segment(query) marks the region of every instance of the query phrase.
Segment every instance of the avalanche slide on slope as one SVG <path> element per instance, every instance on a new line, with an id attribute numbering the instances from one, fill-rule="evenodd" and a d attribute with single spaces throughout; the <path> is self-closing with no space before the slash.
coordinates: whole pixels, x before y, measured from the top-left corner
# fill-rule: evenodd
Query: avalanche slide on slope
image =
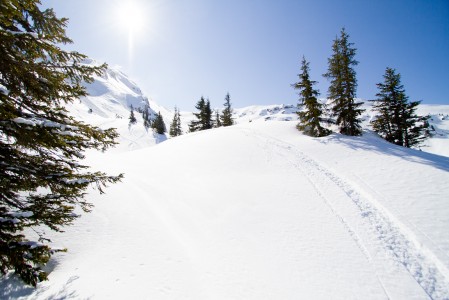
<path id="1" fill-rule="evenodd" d="M 2 285 L 2 298 L 45 299 L 52 298 L 132 299 L 449 299 L 448 261 L 449 237 L 449 206 L 447 202 L 449 175 L 449 159 L 389 145 L 368 133 L 363 137 L 349 138 L 335 134 L 327 138 L 315 139 L 301 135 L 295 128 L 295 122 L 256 122 L 181 136 L 151 148 L 119 154 L 90 155 L 93 166 L 112 172 L 126 172 L 125 181 L 108 189 L 105 197 L 93 193 L 88 197 L 96 206 L 93 212 L 84 216 L 64 233 L 53 237 L 54 242 L 69 249 L 69 253 L 60 255 L 53 260 L 50 282 L 41 283 L 37 290 L 18 286 L 12 278 Z"/>

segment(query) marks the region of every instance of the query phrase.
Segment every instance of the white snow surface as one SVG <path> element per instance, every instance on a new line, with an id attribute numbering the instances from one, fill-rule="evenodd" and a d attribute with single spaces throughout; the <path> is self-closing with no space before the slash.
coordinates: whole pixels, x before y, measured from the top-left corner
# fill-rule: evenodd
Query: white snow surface
<path id="1" fill-rule="evenodd" d="M 392 145 L 369 133 L 361 137 L 348 137 L 336 134 L 323 138 L 312 138 L 299 134 L 293 122 L 250 122 L 248 123 L 181 136 L 150 148 L 115 154 L 91 154 L 89 160 L 93 166 L 113 173 L 126 172 L 124 181 L 109 188 L 105 197 L 93 192 L 87 198 L 96 205 L 92 213 L 84 215 L 62 234 L 53 234 L 54 244 L 69 248 L 69 253 L 55 255 L 50 266 L 50 281 L 41 283 L 36 290 L 19 285 L 13 277 L 3 282 L 1 298 L 39 299 L 264 299 L 447 299 L 449 295 L 449 197 L 449 158 Z"/>
<path id="2" fill-rule="evenodd" d="M 366 128 L 362 137 L 348 137 L 336 133 L 324 138 L 309 138 L 296 130 L 296 107 L 289 105 L 256 106 L 235 109 L 234 116 L 238 125 L 188 134 L 159 143 L 167 138 L 144 129 L 140 113 L 136 113 L 138 124 L 129 126 L 129 106 L 136 108 L 149 105 L 153 113 L 161 112 L 168 127 L 173 116 L 172 112 L 147 99 L 133 82 L 119 70 L 112 68 L 88 87 L 90 95 L 69 107 L 69 111 L 78 118 L 102 128 L 116 127 L 121 135 L 118 147 L 105 153 L 88 152 L 86 164 L 111 174 L 126 173 L 123 182 L 110 186 L 102 196 L 92 189 L 86 199 L 95 205 L 92 213 L 75 212 L 83 216 L 61 233 L 48 233 L 55 248 L 67 248 L 69 252 L 55 254 L 46 268 L 50 280 L 39 284 L 36 289 L 23 284 L 11 274 L 0 281 L 0 299 L 449 299 L 449 146 L 449 106 L 421 105 L 419 113 L 431 115 L 436 135 L 419 150 L 408 149 L 385 142 Z M 193 113 L 181 112 L 184 133 Z M 373 116 L 369 108 L 363 117 L 365 127 Z"/>

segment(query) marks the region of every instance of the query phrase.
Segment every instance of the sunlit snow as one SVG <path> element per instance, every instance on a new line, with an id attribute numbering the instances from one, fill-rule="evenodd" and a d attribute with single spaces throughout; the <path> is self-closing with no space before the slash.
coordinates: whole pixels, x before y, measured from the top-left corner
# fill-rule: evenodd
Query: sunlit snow
<path id="1" fill-rule="evenodd" d="M 95 191 L 89 192 L 87 200 L 95 204 L 93 212 L 85 214 L 63 233 L 52 233 L 53 245 L 69 249 L 67 253 L 56 254 L 47 267 L 50 281 L 40 283 L 36 289 L 22 285 L 15 277 L 9 276 L 0 282 L 0 298 L 37 299 L 449 299 L 449 159 L 448 154 L 449 106 L 422 105 L 421 112 L 432 116 L 435 135 L 420 150 L 403 148 L 385 142 L 366 127 L 363 137 L 348 137 L 336 133 L 324 138 L 309 138 L 296 130 L 295 106 L 289 105 L 258 106 L 235 109 L 236 126 L 188 134 L 168 140 L 144 128 L 140 114 L 136 113 L 138 124 L 129 126 L 129 105 L 137 109 L 149 104 L 153 113 L 161 112 L 168 127 L 173 112 L 147 99 L 136 85 L 118 70 L 111 69 L 88 87 L 92 94 L 69 107 L 72 115 L 103 128 L 116 127 L 121 135 L 118 148 L 107 153 L 87 153 L 87 164 L 112 174 L 125 173 L 124 181 L 108 188 L 102 197 Z M 181 115 L 185 132 L 192 114 L 185 112 Z M 365 126 L 373 115 L 368 110 L 363 116 Z"/>

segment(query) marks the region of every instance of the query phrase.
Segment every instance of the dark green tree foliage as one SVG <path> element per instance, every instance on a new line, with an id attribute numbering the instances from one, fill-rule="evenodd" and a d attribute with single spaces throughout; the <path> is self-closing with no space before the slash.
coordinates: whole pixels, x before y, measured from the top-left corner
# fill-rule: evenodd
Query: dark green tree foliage
<path id="1" fill-rule="evenodd" d="M 176 106 L 175 108 L 175 111 L 173 119 L 171 124 L 170 125 L 170 129 L 169 133 L 171 137 L 174 137 L 182 135 L 182 132 L 180 114 L 179 110 Z"/>
<path id="2" fill-rule="evenodd" d="M 156 117 L 154 121 L 152 123 L 152 128 L 159 134 L 164 134 L 166 131 L 166 126 L 162 116 L 160 112 L 159 112 Z"/>
<path id="3" fill-rule="evenodd" d="M 230 126 L 234 125 L 234 121 L 232 117 L 233 110 L 232 109 L 230 101 L 230 96 L 228 92 L 225 98 L 224 108 L 221 117 L 221 122 L 222 126 Z"/>
<path id="4" fill-rule="evenodd" d="M 304 56 L 301 63 L 301 69 L 302 73 L 298 75 L 299 77 L 299 81 L 292 85 L 295 89 L 299 90 L 299 97 L 300 95 L 298 106 L 299 111 L 297 112 L 300 122 L 296 127 L 307 135 L 315 137 L 320 137 L 329 135 L 331 131 L 321 126 L 322 116 L 324 109 L 323 104 L 320 103 L 317 98 L 319 92 L 312 87 L 317 81 L 311 81 L 309 73 L 310 70 L 309 65 Z"/>
<path id="5" fill-rule="evenodd" d="M 142 111 L 143 124 L 144 126 L 147 130 L 151 127 L 151 117 L 150 108 L 147 104 Z"/>
<path id="6" fill-rule="evenodd" d="M 408 102 L 408 98 L 405 94 L 405 91 L 401 82 L 401 76 L 393 69 L 387 67 L 384 76 L 384 82 L 377 84 L 379 91 L 376 95 L 377 99 L 373 101 L 373 110 L 377 112 L 376 117 L 371 122 L 373 130 L 386 140 L 392 143 L 406 147 L 411 147 L 417 145 L 425 139 L 428 135 L 428 117 L 416 116 L 416 110 L 421 101 Z"/>
<path id="7" fill-rule="evenodd" d="M 3 275 L 12 270 L 28 284 L 35 285 L 40 281 L 47 279 L 47 275 L 41 268 L 57 250 L 52 249 L 44 233 L 43 228 L 59 231 L 78 217 L 73 210 L 78 207 L 88 212 L 92 205 L 84 200 L 85 190 L 91 184 L 96 185 L 100 192 L 107 183 L 114 183 L 120 180 L 122 176 L 109 176 L 100 172 L 86 172 L 88 167 L 80 163 L 85 150 L 92 148 L 103 151 L 116 144 L 114 140 L 118 135 L 114 129 L 103 130 L 78 121 L 68 114 L 65 105 L 87 94 L 82 82 L 92 82 L 92 75 L 102 73 L 106 65 L 95 67 L 82 63 L 86 56 L 76 52 L 63 51 L 58 45 L 72 43 L 65 33 L 67 19 L 58 19 L 51 9 L 40 11 L 38 0 L 2 0 L 0 4 L 0 262 L 0 270 Z M 33 229 L 36 235 L 29 234 Z"/>
<path id="8" fill-rule="evenodd" d="M 132 105 L 131 104 L 130 112 L 129 121 L 129 125 L 133 125 L 137 123 L 137 119 L 135 117 L 134 113 L 134 109 Z"/>
<path id="9" fill-rule="evenodd" d="M 195 116 L 197 120 L 192 120 L 190 124 L 189 125 L 189 131 L 191 132 L 210 129 L 212 128 L 212 112 L 210 106 L 210 102 L 209 100 L 205 101 L 203 96 L 197 103 L 195 107 L 195 108 L 199 110 L 198 113 L 194 113 L 194 117 Z"/>
<path id="10" fill-rule="evenodd" d="M 357 83 L 355 70 L 352 68 L 359 63 L 355 59 L 356 49 L 352 47 L 354 45 L 348 41 L 349 37 L 344 28 L 341 31 L 340 37 L 335 39 L 332 46 L 333 54 L 328 60 L 328 72 L 322 75 L 330 81 L 330 86 L 328 90 L 328 97 L 331 99 L 333 116 L 336 117 L 336 123 L 340 129 L 340 133 L 351 136 L 362 135 L 362 130 L 360 124 L 360 116 L 364 110 L 359 108 L 363 102 L 355 102 Z"/>
<path id="11" fill-rule="evenodd" d="M 215 113 L 215 120 L 213 122 L 215 128 L 218 128 L 222 126 L 222 121 L 221 123 L 220 115 L 218 110 L 216 110 Z"/>

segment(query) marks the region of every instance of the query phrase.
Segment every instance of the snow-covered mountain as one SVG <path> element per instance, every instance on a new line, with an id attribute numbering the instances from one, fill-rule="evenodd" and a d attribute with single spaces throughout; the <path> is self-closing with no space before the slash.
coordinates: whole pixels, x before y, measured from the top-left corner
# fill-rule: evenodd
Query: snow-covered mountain
<path id="1" fill-rule="evenodd" d="M 118 152 L 139 149 L 155 145 L 160 142 L 166 140 L 165 136 L 158 135 L 144 128 L 141 114 L 136 112 L 137 124 L 129 126 L 129 119 L 131 105 L 135 110 L 143 109 L 148 106 L 152 115 L 160 112 L 168 128 L 174 113 L 172 109 L 164 108 L 146 97 L 138 86 L 125 74 L 119 68 L 109 67 L 103 76 L 95 76 L 95 81 L 91 84 L 86 85 L 89 95 L 69 107 L 72 114 L 89 123 L 106 128 L 112 127 L 117 128 L 120 135 L 119 145 L 111 151 Z M 434 136 L 421 146 L 421 150 L 432 153 L 449 156 L 449 105 L 429 105 L 421 104 L 417 113 L 424 115 L 431 115 L 430 123 L 434 129 Z M 237 124 L 265 121 L 297 121 L 296 105 L 278 105 L 252 106 L 240 108 L 234 108 L 234 118 Z M 188 123 L 194 119 L 193 112 L 181 112 L 181 120 L 184 133 L 188 132 Z M 369 104 L 365 104 L 366 111 L 362 117 L 364 121 L 363 126 L 369 130 L 369 122 L 374 115 Z M 98 64 L 92 60 L 85 60 L 90 64 Z"/>
<path id="2" fill-rule="evenodd" d="M 137 111 L 143 109 L 148 106 L 150 114 L 154 117 L 159 111 L 168 125 L 172 117 L 172 112 L 161 106 L 144 96 L 140 88 L 128 76 L 121 72 L 119 68 L 109 67 L 102 76 L 94 76 L 94 82 L 90 84 L 86 84 L 86 88 L 89 95 L 72 104 L 68 108 L 70 113 L 79 119 L 102 128 L 117 128 L 120 137 L 118 146 L 110 151 L 115 152 L 121 152 L 130 150 L 134 150 L 154 145 L 162 141 L 166 140 L 166 137 L 154 133 L 151 129 L 147 130 L 143 125 L 142 115 Z M 131 106 L 132 106 L 138 123 L 129 127 L 129 119 Z M 93 60 L 85 60 L 89 64 L 98 64 Z"/>
<path id="3" fill-rule="evenodd" d="M 449 299 L 449 157 L 432 154 L 425 151 L 446 153 L 449 128 L 449 106 L 420 105 L 420 114 L 431 114 L 436 134 L 421 151 L 396 146 L 386 142 L 368 130 L 360 137 L 348 137 L 336 133 L 324 138 L 313 138 L 302 135 L 296 130 L 295 107 L 286 105 L 257 106 L 235 109 L 237 125 L 183 135 L 156 145 L 162 137 L 145 130 L 140 114 L 136 113 L 138 124 L 129 127 L 129 105 L 137 108 L 149 105 L 153 113 L 160 111 L 168 125 L 172 117 L 172 112 L 147 99 L 128 77 L 116 69 L 110 69 L 87 88 L 91 94 L 69 108 L 73 114 L 95 125 L 118 128 L 121 135 L 119 148 L 105 153 L 89 153 L 87 164 L 112 174 L 125 173 L 124 181 L 108 188 L 102 197 L 94 190 L 87 195 L 87 200 L 96 205 L 91 213 L 85 214 L 63 233 L 50 233 L 55 246 L 68 247 L 69 253 L 55 255 L 48 266 L 50 281 L 40 283 L 36 289 L 25 286 L 12 276 L 0 281 L 0 299 Z M 182 112 L 184 131 L 192 113 Z M 372 114 L 368 109 L 363 117 L 366 124 Z"/>

